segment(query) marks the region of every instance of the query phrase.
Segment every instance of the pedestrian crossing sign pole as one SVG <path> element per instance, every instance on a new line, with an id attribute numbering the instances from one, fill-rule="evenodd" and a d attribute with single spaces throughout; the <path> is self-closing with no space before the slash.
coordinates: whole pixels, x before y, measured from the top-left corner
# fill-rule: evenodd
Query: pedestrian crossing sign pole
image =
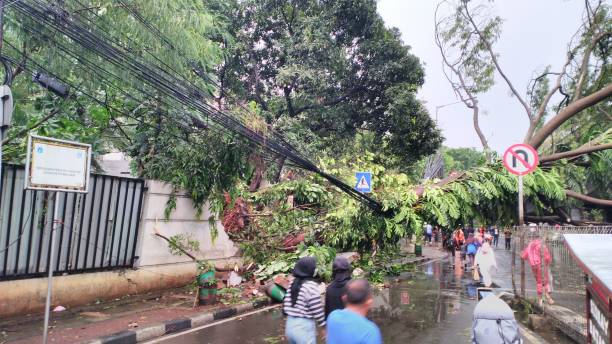
<path id="1" fill-rule="evenodd" d="M 365 193 L 371 193 L 372 191 L 372 173 L 370 172 L 356 172 L 356 184 L 355 189 L 360 192 Z"/>

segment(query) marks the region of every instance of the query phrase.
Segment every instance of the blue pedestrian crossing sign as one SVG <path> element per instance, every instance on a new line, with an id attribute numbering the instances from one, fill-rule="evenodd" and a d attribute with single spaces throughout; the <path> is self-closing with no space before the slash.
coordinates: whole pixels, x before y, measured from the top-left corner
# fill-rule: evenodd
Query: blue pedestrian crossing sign
<path id="1" fill-rule="evenodd" d="M 372 173 L 370 172 L 356 172 L 356 179 L 357 183 L 356 184 L 355 189 L 363 193 L 371 193 L 372 191 Z"/>

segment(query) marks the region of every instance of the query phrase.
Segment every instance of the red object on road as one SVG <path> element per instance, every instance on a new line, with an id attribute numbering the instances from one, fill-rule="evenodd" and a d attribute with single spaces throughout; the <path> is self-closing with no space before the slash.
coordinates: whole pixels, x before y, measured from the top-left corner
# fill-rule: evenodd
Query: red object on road
<path id="1" fill-rule="evenodd" d="M 294 251 L 297 247 L 298 245 L 304 241 L 305 241 L 305 235 L 304 233 L 300 233 L 298 234 L 290 235 L 286 237 L 282 244 L 283 246 L 283 250 L 287 252 Z"/>

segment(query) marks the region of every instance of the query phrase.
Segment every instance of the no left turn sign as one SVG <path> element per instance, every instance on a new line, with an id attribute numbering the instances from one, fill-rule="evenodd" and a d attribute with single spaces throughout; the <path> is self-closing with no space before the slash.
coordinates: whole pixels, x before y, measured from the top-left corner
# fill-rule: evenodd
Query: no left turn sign
<path id="1" fill-rule="evenodd" d="M 510 147 L 504 152 L 503 159 L 503 164 L 510 173 L 521 176 L 530 173 L 536 169 L 539 160 L 537 151 L 529 145 L 525 144 L 515 144 Z"/>

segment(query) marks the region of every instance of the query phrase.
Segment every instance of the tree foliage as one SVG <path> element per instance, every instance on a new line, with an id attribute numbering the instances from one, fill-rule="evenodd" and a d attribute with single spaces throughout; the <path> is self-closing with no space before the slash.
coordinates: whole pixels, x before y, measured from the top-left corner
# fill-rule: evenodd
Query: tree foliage
<path id="1" fill-rule="evenodd" d="M 369 132 L 372 137 L 371 144 L 380 148 L 382 154 L 392 155 L 398 165 L 416 162 L 420 157 L 433 153 L 441 142 L 440 132 L 416 97 L 416 92 L 424 80 L 424 72 L 419 61 L 402 42 L 398 29 L 388 29 L 376 11 L 376 3 L 372 0 L 346 1 L 290 1 L 267 0 L 263 1 L 236 1 L 218 10 L 230 20 L 229 27 L 235 30 L 233 43 L 223 42 L 231 54 L 219 68 L 219 80 L 224 87 L 219 92 L 219 105 L 227 104 L 231 95 L 257 103 L 268 123 L 286 133 L 289 138 L 308 153 L 317 154 L 324 150 L 332 154 L 347 153 L 358 133 Z"/>
<path id="2" fill-rule="evenodd" d="M 474 128 L 484 148 L 488 149 L 487 139 L 479 128 L 479 108 L 478 97 L 489 90 L 495 80 L 496 74 L 508 87 L 513 97 L 523 108 L 529 124 L 524 141 L 538 149 L 546 168 L 563 177 L 570 196 L 575 191 L 599 198 L 598 204 L 609 204 L 612 194 L 609 182 L 611 176 L 609 155 L 611 122 L 609 97 L 612 93 L 610 82 L 609 47 L 612 40 L 610 6 L 605 1 L 589 0 L 584 2 L 583 22 L 569 42 L 567 54 L 558 61 L 564 63 L 557 69 L 547 66 L 536 73 L 525 93 L 517 89 L 499 61 L 495 46 L 496 41 L 500 38 L 502 19 L 494 15 L 495 1 L 441 1 L 438 9 L 451 9 L 451 15 L 436 17 L 436 40 L 442 56 L 447 77 L 457 96 L 473 113 Z"/>

